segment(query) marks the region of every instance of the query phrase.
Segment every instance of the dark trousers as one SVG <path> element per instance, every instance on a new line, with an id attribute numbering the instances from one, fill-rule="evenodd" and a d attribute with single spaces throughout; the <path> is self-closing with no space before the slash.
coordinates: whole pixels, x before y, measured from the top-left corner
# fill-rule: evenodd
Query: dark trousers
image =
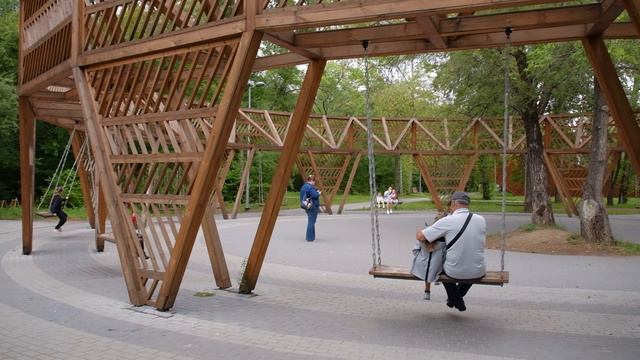
<path id="1" fill-rule="evenodd" d="M 64 211 L 60 210 L 55 213 L 58 216 L 59 220 L 58 224 L 56 225 L 55 229 L 59 229 L 66 223 L 67 219 L 67 215 Z"/>
<path id="2" fill-rule="evenodd" d="M 315 239 L 315 225 L 317 218 L 319 210 L 319 208 L 315 207 L 310 208 L 312 209 L 306 210 L 306 212 L 308 216 L 308 222 L 306 232 L 306 240 L 309 241 L 314 241 Z"/>
<path id="3" fill-rule="evenodd" d="M 469 290 L 473 284 L 461 283 L 457 283 L 443 282 L 443 286 L 445 287 L 450 304 L 451 303 L 455 305 L 460 303 Z"/>

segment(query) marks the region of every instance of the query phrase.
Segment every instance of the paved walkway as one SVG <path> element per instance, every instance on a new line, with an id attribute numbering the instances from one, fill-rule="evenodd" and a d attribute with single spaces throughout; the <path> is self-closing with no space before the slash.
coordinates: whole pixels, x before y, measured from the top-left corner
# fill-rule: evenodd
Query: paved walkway
<path id="1" fill-rule="evenodd" d="M 368 213 L 351 213 L 341 216 L 319 216 L 317 241 L 309 244 L 302 239 L 306 218 L 290 211 L 279 218 L 256 291 L 257 296 L 246 296 L 215 289 L 204 244 L 197 241 L 174 311 L 161 313 L 147 307 L 129 306 L 114 244 L 107 244 L 104 254 L 93 251 L 93 232 L 83 223 L 68 223 L 63 234 L 52 233 L 50 222 L 37 222 L 33 256 L 20 255 L 20 222 L 0 221 L 0 359 L 391 359 L 638 359 L 640 355 L 640 286 L 636 276 L 640 271 L 640 258 L 576 257 L 507 253 L 506 264 L 513 282 L 505 287 L 474 286 L 467 297 L 468 310 L 463 313 L 446 308 L 443 287 L 435 286 L 431 302 L 422 301 L 420 282 L 372 279 L 365 274 L 372 263 Z M 423 214 L 398 212 L 381 218 L 383 262 L 405 264 L 410 260 L 411 237 L 425 219 Z M 237 283 L 243 259 L 248 253 L 257 223 L 255 216 L 247 215 L 233 221 L 218 221 L 233 281 Z M 499 267 L 499 252 L 487 251 L 489 267 Z M 212 297 L 194 297 L 199 290 L 213 292 Z"/>

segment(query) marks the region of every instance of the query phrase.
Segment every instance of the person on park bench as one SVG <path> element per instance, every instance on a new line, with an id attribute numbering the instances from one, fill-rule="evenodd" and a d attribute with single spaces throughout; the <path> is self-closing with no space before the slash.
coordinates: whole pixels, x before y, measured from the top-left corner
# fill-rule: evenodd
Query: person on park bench
<path id="1" fill-rule="evenodd" d="M 463 281 L 481 278 L 485 275 L 486 271 L 484 252 L 486 236 L 486 223 L 484 217 L 469 212 L 470 198 L 466 192 L 455 192 L 450 198 L 450 215 L 442 218 L 430 226 L 417 232 L 415 239 L 431 243 L 444 236 L 446 245 L 446 252 L 443 267 L 443 274 L 455 280 L 464 280 L 460 282 L 443 282 L 447 295 L 447 306 L 462 311 L 466 310 L 464 298 L 472 285 Z"/>

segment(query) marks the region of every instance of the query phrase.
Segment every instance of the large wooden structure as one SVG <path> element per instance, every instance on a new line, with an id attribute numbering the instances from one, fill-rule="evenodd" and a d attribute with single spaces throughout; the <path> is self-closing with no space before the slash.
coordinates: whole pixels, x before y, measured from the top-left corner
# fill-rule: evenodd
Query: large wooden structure
<path id="1" fill-rule="evenodd" d="M 370 40 L 369 55 L 377 56 L 502 46 L 505 27 L 513 27 L 512 44 L 517 45 L 581 39 L 604 92 L 618 130 L 619 138 L 637 173 L 640 173 L 640 132 L 603 40 L 607 38 L 638 38 L 640 31 L 640 0 L 607 0 L 578 5 L 569 2 L 516 0 L 345 0 L 341 1 L 273 0 L 33 0 L 21 1 L 19 78 L 22 198 L 23 214 L 23 254 L 31 253 L 35 119 L 86 132 L 93 158 L 98 200 L 96 226 L 103 229 L 107 212 L 111 220 L 130 301 L 137 305 L 146 304 L 165 311 L 173 306 L 198 230 L 202 227 L 218 287 L 231 286 L 213 214 L 215 198 L 230 154 L 228 143 L 234 130 L 243 93 L 252 71 L 308 63 L 304 81 L 286 133 L 281 135 L 281 155 L 247 263 L 241 290 L 248 293 L 255 287 L 284 194 L 286 180 L 296 160 L 306 130 L 310 112 L 327 60 L 362 57 L 361 40 Z M 130 217 L 132 211 L 145 216 L 143 239 L 151 259 L 145 259 Z M 288 51 L 278 55 L 259 58 L 260 42 L 269 40 Z M 613 22 L 626 8 L 632 21 L 626 23 Z M 298 165 L 313 168 L 315 160 L 312 156 Z M 378 139 L 389 146 L 389 139 Z"/>

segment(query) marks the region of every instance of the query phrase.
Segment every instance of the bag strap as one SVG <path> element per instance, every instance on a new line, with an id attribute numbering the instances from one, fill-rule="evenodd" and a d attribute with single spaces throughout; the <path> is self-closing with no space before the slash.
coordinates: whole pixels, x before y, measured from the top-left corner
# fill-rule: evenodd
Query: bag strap
<path id="1" fill-rule="evenodd" d="M 458 240 L 464 232 L 466 229 L 473 215 L 474 214 L 470 212 L 464 223 L 463 227 L 461 229 L 450 243 L 446 245 L 446 250 L 449 250 Z"/>

